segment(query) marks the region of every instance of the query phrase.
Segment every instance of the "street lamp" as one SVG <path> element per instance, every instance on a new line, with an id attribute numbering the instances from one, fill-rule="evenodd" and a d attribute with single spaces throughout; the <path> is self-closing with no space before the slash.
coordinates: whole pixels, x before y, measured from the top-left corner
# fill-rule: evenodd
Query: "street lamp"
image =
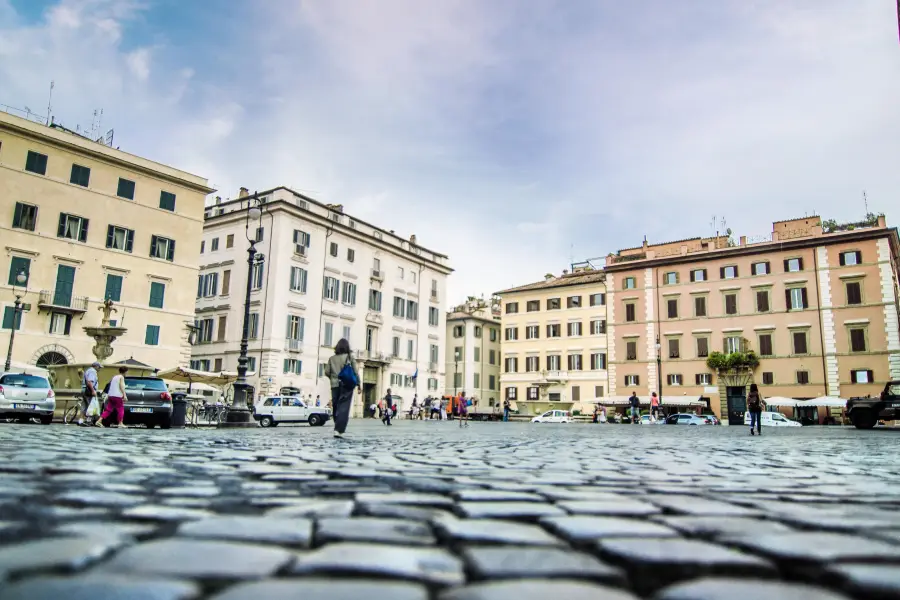
<path id="1" fill-rule="evenodd" d="M 20 317 L 22 309 L 21 299 L 26 290 L 19 289 L 26 285 L 29 276 L 23 267 L 16 275 L 14 280 L 13 291 L 15 298 L 13 316 L 7 355 L 4 370 L 8 372 L 11 368 L 11 363 L 15 332 L 20 322 Z"/>
<path id="2" fill-rule="evenodd" d="M 454 356 L 455 369 L 454 372 L 454 396 L 457 396 L 458 388 L 458 366 L 460 358 L 460 354 L 459 351 L 455 351 Z"/>
<path id="3" fill-rule="evenodd" d="M 260 219 L 262 212 L 259 205 L 258 194 L 251 199 L 252 204 L 248 207 L 245 223 L 245 235 L 249 244 L 248 251 L 248 268 L 241 341 L 237 372 L 238 377 L 233 386 L 234 392 L 233 401 L 220 425 L 222 427 L 253 427 L 252 414 L 249 408 L 252 402 L 252 388 L 248 382 L 246 376 L 249 359 L 247 355 L 248 351 L 251 293 L 253 289 L 253 281 L 256 269 L 264 262 L 264 255 L 257 252 L 255 245 L 258 240 L 256 225 Z M 251 221 L 254 225 L 254 236 L 250 236 L 249 232 Z"/>
<path id="4" fill-rule="evenodd" d="M 660 339 L 657 335 L 655 346 L 656 350 L 658 370 L 657 369 L 658 379 L 658 389 L 657 389 L 659 400 L 660 406 L 662 403 L 662 372 L 661 365 L 662 361 L 661 356 L 661 348 Z"/>

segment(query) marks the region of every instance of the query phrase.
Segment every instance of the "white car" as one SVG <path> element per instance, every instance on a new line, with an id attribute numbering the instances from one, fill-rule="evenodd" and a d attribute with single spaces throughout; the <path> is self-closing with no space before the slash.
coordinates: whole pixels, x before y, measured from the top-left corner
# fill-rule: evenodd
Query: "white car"
<path id="1" fill-rule="evenodd" d="M 47 378 L 41 375 L 36 375 L 20 373 L 2 373 L 0 377 L 0 417 L 18 419 L 26 422 L 33 418 L 40 419 L 41 424 L 49 425 L 52 421 L 56 405 L 55 395 Z"/>
<path id="2" fill-rule="evenodd" d="M 571 419 L 568 411 L 560 410 L 550 410 L 541 415 L 537 416 L 532 419 L 532 423 L 569 423 Z"/>
<path id="3" fill-rule="evenodd" d="M 800 422 L 789 419 L 779 412 L 775 411 L 763 411 L 761 414 L 761 421 L 762 427 L 800 427 L 802 426 Z M 749 427 L 751 420 L 751 416 L 749 411 L 745 413 L 744 424 Z"/>
<path id="4" fill-rule="evenodd" d="M 262 427 L 271 427 L 276 426 L 280 423 L 307 423 L 311 426 L 322 426 L 330 419 L 329 411 L 323 407 L 309 407 L 300 397 L 286 396 L 275 396 L 267 398 L 254 406 L 254 419 L 258 421 Z"/>
<path id="5" fill-rule="evenodd" d="M 689 413 L 680 413 L 678 414 L 671 415 L 666 419 L 665 423 L 669 425 L 673 424 L 680 425 L 709 425 L 713 424 L 711 419 L 705 416 L 699 416 Z"/>

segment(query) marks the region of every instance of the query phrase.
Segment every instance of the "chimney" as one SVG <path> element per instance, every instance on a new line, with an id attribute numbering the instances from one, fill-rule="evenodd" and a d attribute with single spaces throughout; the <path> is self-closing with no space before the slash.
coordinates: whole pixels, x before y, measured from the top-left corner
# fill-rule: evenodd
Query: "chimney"
<path id="1" fill-rule="evenodd" d="M 409 240 L 412 245 L 416 245 L 417 243 L 417 239 L 415 234 L 412 234 Z"/>
<path id="2" fill-rule="evenodd" d="M 216 196 L 215 199 L 215 204 L 217 205 L 221 204 L 221 196 Z"/>
<path id="3" fill-rule="evenodd" d="M 239 190 L 238 198 L 244 198 L 248 197 L 249 193 L 249 189 L 245 187 L 241 187 Z"/>

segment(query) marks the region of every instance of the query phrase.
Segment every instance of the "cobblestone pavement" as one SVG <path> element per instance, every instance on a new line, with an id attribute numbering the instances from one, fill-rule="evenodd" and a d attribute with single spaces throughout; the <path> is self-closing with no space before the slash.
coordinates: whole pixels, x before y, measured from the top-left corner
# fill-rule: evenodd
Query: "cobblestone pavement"
<path id="1" fill-rule="evenodd" d="M 397 421 L 390 429 L 375 421 L 351 421 L 349 439 L 333 440 L 330 428 L 284 427 L 235 431 L 100 430 L 59 425 L 0 424 L 0 600 L 327 599 L 474 600 L 705 599 L 900 598 L 900 432 L 834 428 L 768 429 L 761 438 L 748 436 L 746 428 L 707 427 L 474 423 L 462 430 L 455 423 Z"/>

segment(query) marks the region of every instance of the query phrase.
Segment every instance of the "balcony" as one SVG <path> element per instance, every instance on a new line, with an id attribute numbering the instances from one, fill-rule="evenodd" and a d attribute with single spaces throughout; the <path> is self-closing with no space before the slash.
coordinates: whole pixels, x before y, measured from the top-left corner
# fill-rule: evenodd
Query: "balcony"
<path id="1" fill-rule="evenodd" d="M 384 281 L 384 273 L 381 271 L 377 269 L 372 269 L 371 272 L 371 279 L 378 281 Z"/>
<path id="2" fill-rule="evenodd" d="M 436 373 L 438 370 L 438 363 L 436 362 L 429 362 L 428 365 L 428 371 L 431 373 Z"/>
<path id="3" fill-rule="evenodd" d="M 385 352 L 370 350 L 356 350 L 354 354 L 357 360 L 362 360 L 367 362 L 378 363 L 386 365 L 392 362 L 393 358 Z"/>
<path id="4" fill-rule="evenodd" d="M 88 302 L 87 297 L 79 297 L 68 295 L 60 294 L 47 290 L 41 290 L 39 294 L 38 306 L 39 310 L 46 310 L 66 313 L 71 314 L 81 314 L 87 312 Z"/>
<path id="5" fill-rule="evenodd" d="M 437 291 L 435 290 L 431 290 L 430 295 L 430 300 L 436 302 L 439 300 L 439 295 Z"/>
<path id="6" fill-rule="evenodd" d="M 302 340 L 286 339 L 285 342 L 285 350 L 292 352 L 300 352 L 302 349 Z"/>

